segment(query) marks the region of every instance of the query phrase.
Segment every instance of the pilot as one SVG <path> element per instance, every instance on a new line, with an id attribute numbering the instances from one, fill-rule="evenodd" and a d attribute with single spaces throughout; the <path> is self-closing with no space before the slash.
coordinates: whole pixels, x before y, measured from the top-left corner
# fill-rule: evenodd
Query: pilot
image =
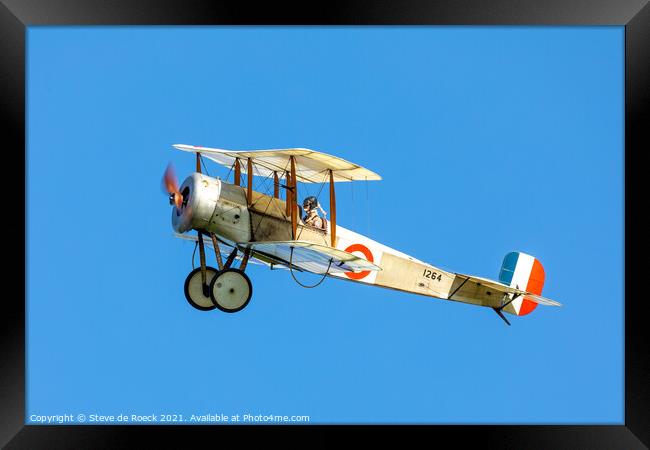
<path id="1" fill-rule="evenodd" d="M 313 196 L 309 196 L 304 199 L 303 204 L 303 209 L 305 213 L 303 220 L 306 225 L 309 225 L 317 228 L 324 229 L 326 228 L 326 221 L 318 215 L 317 209 L 320 209 L 324 216 L 326 213 L 319 204 L 317 199 Z"/>

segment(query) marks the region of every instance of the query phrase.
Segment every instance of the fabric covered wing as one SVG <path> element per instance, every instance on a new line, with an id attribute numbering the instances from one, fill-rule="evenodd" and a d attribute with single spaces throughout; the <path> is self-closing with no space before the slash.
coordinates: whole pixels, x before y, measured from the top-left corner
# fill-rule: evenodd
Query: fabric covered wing
<path id="1" fill-rule="evenodd" d="M 299 148 L 241 151 L 219 149 L 180 144 L 174 144 L 175 148 L 184 151 L 198 153 L 226 167 L 232 167 L 236 158 L 241 159 L 241 173 L 247 173 L 246 159 L 251 157 L 253 164 L 253 175 L 267 177 L 272 176 L 275 170 L 280 178 L 284 178 L 286 171 L 290 169 L 290 157 L 294 155 L 296 163 L 296 177 L 299 182 L 310 183 L 322 183 L 328 180 L 328 171 L 333 170 L 334 182 L 369 181 L 382 179 L 379 175 L 367 169 L 338 157 L 309 149 Z"/>
<path id="2" fill-rule="evenodd" d="M 325 246 L 302 241 L 276 241 L 272 242 L 259 242 L 241 243 L 240 247 L 251 248 L 253 253 L 272 257 L 301 270 L 319 274 L 370 271 L 378 271 L 382 269 L 366 259 L 344 251 Z"/>

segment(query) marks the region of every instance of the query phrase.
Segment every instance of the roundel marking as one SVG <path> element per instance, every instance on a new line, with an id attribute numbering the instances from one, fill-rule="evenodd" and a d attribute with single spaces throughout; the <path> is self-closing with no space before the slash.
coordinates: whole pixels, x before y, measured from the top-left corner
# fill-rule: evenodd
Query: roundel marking
<path id="1" fill-rule="evenodd" d="M 374 258 L 372 252 L 365 246 L 361 244 L 353 244 L 349 246 L 343 251 L 350 253 L 357 252 L 361 252 L 368 261 L 374 262 Z M 358 273 L 352 272 L 345 272 L 344 274 L 349 278 L 355 280 L 359 280 L 365 278 L 371 272 L 366 270 Z"/>

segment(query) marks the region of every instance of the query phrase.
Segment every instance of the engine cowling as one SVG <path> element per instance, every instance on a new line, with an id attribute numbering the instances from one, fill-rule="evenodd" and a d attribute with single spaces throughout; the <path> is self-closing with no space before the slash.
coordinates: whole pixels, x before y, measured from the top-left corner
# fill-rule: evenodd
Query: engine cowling
<path id="1" fill-rule="evenodd" d="M 247 206 L 246 193 L 242 187 L 226 183 L 218 179 L 194 172 L 184 180 L 179 190 L 183 198 L 181 206 L 172 208 L 172 226 L 176 232 L 181 233 L 196 229 L 215 233 L 235 242 L 249 242 L 251 236 L 249 211 Z"/>

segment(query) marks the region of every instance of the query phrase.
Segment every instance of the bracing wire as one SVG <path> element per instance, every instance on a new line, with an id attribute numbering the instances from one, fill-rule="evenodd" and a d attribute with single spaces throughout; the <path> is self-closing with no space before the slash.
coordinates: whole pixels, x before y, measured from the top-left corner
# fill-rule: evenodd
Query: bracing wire
<path id="1" fill-rule="evenodd" d="M 225 179 L 225 182 L 228 182 L 230 175 L 233 170 L 234 166 L 234 162 L 232 166 L 231 165 Z"/>
<path id="2" fill-rule="evenodd" d="M 327 276 L 333 260 L 330 258 L 328 266 L 326 271 L 319 282 L 311 286 L 306 285 L 300 282 L 296 277 L 293 272 L 293 266 L 292 262 L 293 252 L 294 247 L 290 247 L 290 252 L 289 269 L 292 277 L 296 283 L 305 288 L 314 288 L 320 285 L 324 281 Z"/>
<path id="3" fill-rule="evenodd" d="M 318 200 L 326 182 L 328 176 L 328 172 L 327 170 L 323 170 L 324 175 L 323 180 L 320 184 L 321 184 L 320 188 L 316 197 Z"/>
<path id="4" fill-rule="evenodd" d="M 320 188 L 316 196 L 315 195 L 317 202 L 317 207 L 320 209 L 325 217 L 326 213 L 321 207 L 319 198 L 327 179 L 328 173 L 329 172 L 325 169 L 321 172 L 324 173 L 323 179 L 320 184 Z M 303 229 L 301 229 L 296 239 L 299 239 L 302 233 Z M 308 196 L 310 195 L 308 192 Z"/>
<path id="5" fill-rule="evenodd" d="M 194 250 L 192 256 L 192 268 L 194 271 L 195 267 L 195 256 L 196 250 L 198 246 L 198 240 L 195 244 Z"/>
<path id="6" fill-rule="evenodd" d="M 264 215 L 265 216 L 268 210 L 268 209 L 272 202 L 268 202 L 264 211 L 262 218 L 258 223 L 254 230 L 253 231 L 253 235 L 255 235 L 255 234 L 262 223 L 265 219 Z M 286 163 L 284 171 L 285 169 L 285 172 L 289 164 L 289 162 Z M 270 179 L 271 174 L 264 179 Z"/>
<path id="7" fill-rule="evenodd" d="M 204 169 L 206 174 L 209 176 L 210 176 L 209 171 L 208 173 L 207 167 L 204 160 L 203 156 L 199 154 L 199 158 Z"/>
<path id="8" fill-rule="evenodd" d="M 273 174 L 272 170 L 267 176 L 260 180 L 258 176 L 257 186 L 258 190 L 259 188 L 261 193 L 263 190 L 265 194 L 269 194 L 270 197 L 270 187 L 267 183 L 271 178 Z M 261 173 L 260 169 L 259 171 L 259 167 L 253 160 L 252 165 L 254 169 L 257 169 L 258 173 Z M 254 182 L 254 187 L 255 185 L 255 180 Z"/>

